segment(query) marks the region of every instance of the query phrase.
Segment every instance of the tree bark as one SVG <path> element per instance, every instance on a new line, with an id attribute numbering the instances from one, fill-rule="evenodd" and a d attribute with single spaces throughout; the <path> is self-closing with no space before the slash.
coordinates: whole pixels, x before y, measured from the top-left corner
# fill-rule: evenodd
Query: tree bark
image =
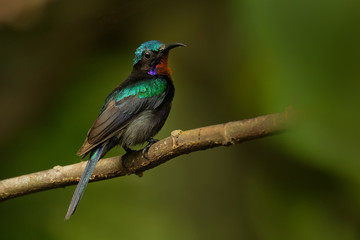
<path id="1" fill-rule="evenodd" d="M 90 181 L 98 181 L 126 175 L 135 174 L 141 176 L 144 171 L 155 167 L 161 164 L 180 155 L 219 146 L 228 146 L 245 141 L 279 133 L 289 128 L 293 118 L 293 110 L 289 108 L 283 112 L 267 115 L 245 120 L 231 122 L 189 130 L 188 131 L 176 130 L 172 131 L 170 136 L 152 145 L 149 150 L 147 155 L 148 159 L 144 158 L 141 151 L 132 152 L 132 153 L 100 160 L 94 171 Z M 86 160 L 79 163 L 65 166 L 56 166 L 51 169 L 12 178 L 0 181 L 0 201 L 40 191 L 77 184 L 86 165 Z"/>

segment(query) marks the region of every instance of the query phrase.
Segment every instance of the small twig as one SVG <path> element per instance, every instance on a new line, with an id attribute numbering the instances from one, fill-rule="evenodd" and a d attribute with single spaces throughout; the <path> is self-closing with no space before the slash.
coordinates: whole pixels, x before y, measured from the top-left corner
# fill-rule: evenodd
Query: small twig
<path id="1" fill-rule="evenodd" d="M 292 115 L 291 109 L 287 109 L 285 112 L 267 115 L 245 120 L 231 122 L 185 131 L 178 130 L 172 131 L 171 136 L 164 139 L 152 145 L 148 152 L 148 159 L 143 158 L 141 151 L 137 151 L 130 154 L 100 160 L 92 176 L 90 181 L 98 181 L 125 175 L 134 174 L 140 175 L 145 171 L 161 164 L 175 157 L 183 154 L 215 147 L 220 146 L 228 146 L 237 143 L 278 133 L 289 128 L 290 121 L 289 117 Z M 40 191 L 77 184 L 87 162 L 84 161 L 76 164 L 65 166 L 56 166 L 51 169 L 26 175 L 16 177 L 0 181 L 0 201 Z"/>

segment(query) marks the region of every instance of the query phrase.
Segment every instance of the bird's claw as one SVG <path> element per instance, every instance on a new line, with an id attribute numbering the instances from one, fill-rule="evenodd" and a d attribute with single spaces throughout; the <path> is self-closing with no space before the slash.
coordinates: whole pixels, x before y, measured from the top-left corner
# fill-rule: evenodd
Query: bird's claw
<path id="1" fill-rule="evenodd" d="M 155 143 L 159 141 L 159 140 L 151 138 L 151 139 L 148 140 L 148 144 L 146 145 L 142 151 L 142 154 L 145 159 L 149 160 L 147 156 L 148 151 L 151 146 Z"/>

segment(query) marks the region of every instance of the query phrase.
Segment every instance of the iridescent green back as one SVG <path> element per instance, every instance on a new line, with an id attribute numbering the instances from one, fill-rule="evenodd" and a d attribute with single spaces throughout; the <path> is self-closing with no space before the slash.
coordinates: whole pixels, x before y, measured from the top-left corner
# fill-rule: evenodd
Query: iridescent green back
<path id="1" fill-rule="evenodd" d="M 167 83 L 165 79 L 161 78 L 157 78 L 157 79 L 146 80 L 137 82 L 133 84 L 129 85 L 123 89 L 119 90 L 116 90 L 109 95 L 105 101 L 105 102 L 101 111 L 101 113 L 103 112 L 104 108 L 110 101 L 114 100 L 118 102 L 127 97 L 132 96 L 137 96 L 138 98 L 142 98 L 153 97 L 159 95 L 165 91 L 167 86 Z"/>

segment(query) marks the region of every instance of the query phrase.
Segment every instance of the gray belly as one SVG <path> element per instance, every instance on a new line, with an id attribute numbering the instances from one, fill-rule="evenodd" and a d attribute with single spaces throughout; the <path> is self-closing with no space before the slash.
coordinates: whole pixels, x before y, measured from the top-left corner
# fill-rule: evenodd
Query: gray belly
<path id="1" fill-rule="evenodd" d="M 164 109 L 160 111 L 155 112 L 152 110 L 145 111 L 136 116 L 118 135 L 119 143 L 122 147 L 127 147 L 143 143 L 145 142 L 157 134 L 164 124 L 169 112 L 170 108 L 168 109 Z"/>

